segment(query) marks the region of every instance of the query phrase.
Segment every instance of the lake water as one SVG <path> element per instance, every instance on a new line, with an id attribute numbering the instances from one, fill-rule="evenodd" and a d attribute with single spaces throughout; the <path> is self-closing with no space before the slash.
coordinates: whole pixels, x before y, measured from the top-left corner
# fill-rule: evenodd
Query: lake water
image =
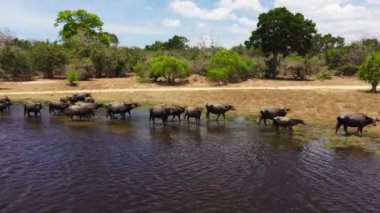
<path id="1" fill-rule="evenodd" d="M 317 142 L 311 142 L 301 146 L 292 146 L 292 137 L 284 132 L 279 135 L 268 127 L 258 127 L 253 123 L 242 118 L 238 118 L 224 122 L 206 122 L 203 117 L 200 126 L 183 122 L 171 122 L 165 127 L 159 124 L 155 127 L 149 124 L 147 109 L 139 109 L 132 112 L 132 118 L 125 121 L 114 121 L 106 120 L 104 110 L 98 113 L 99 117 L 89 122 L 73 122 L 65 117 L 49 116 L 45 106 L 41 119 L 23 117 L 21 106 L 13 106 L 11 113 L 0 117 L 0 212 L 136 212 L 153 211 L 202 212 L 353 212 L 380 212 L 380 156 L 348 151 L 334 151 L 325 148 Z"/>

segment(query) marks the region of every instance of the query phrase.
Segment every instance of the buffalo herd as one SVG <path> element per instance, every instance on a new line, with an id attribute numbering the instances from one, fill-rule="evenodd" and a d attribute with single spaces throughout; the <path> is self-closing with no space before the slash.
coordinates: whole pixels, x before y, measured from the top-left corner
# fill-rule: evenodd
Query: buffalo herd
<path id="1" fill-rule="evenodd" d="M 60 98 L 59 102 L 52 102 L 48 104 L 49 114 L 60 115 L 65 115 L 71 118 L 72 121 L 75 118 L 80 120 L 84 119 L 88 120 L 95 115 L 95 111 L 101 107 L 106 108 L 106 118 L 116 119 L 118 115 L 121 119 L 125 119 L 127 113 L 130 118 L 132 110 L 140 106 L 138 103 L 131 102 L 114 102 L 107 104 L 103 104 L 97 103 L 90 93 L 78 93 Z M 195 119 L 195 123 L 199 125 L 203 109 L 202 107 L 187 107 L 175 105 L 156 106 L 149 109 L 149 121 L 156 125 L 155 119 L 157 118 L 162 120 L 164 126 L 171 115 L 171 121 L 178 119 L 180 122 L 182 113 L 184 118 L 189 124 L 191 118 Z M 290 118 L 286 117 L 290 109 L 284 108 L 267 108 L 260 110 L 258 126 L 262 122 L 267 126 L 267 120 L 271 120 L 274 128 L 278 131 L 280 126 L 286 128 L 292 131 L 292 127 L 299 124 L 306 125 L 302 119 Z M 357 132 L 362 134 L 364 126 L 371 125 L 375 126 L 379 119 L 360 113 L 355 113 L 351 114 L 342 114 L 337 117 L 336 134 L 342 125 L 346 134 L 348 135 L 347 127 L 357 127 Z M 235 106 L 228 104 L 209 104 L 208 102 L 205 106 L 206 112 L 206 118 L 209 119 L 211 114 L 215 114 L 218 122 L 220 115 L 225 121 L 225 113 L 231 110 L 235 110 Z M 33 115 L 36 117 L 41 116 L 42 103 L 29 101 L 24 104 L 24 115 L 29 117 Z M 8 96 L 0 96 L 0 115 L 5 111 L 9 111 L 12 104 Z"/>

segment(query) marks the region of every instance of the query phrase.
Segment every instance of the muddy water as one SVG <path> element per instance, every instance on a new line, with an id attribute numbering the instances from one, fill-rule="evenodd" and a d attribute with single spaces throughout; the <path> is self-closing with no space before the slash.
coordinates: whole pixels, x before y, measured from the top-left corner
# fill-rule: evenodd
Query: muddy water
<path id="1" fill-rule="evenodd" d="M 219 123 L 202 121 L 200 126 L 184 123 L 169 123 L 166 128 L 158 124 L 155 128 L 149 125 L 147 111 L 143 109 L 133 111 L 133 117 L 124 121 L 110 121 L 100 117 L 88 122 L 72 122 L 66 118 L 48 116 L 45 108 L 41 119 L 24 118 L 20 106 L 14 106 L 11 113 L 0 117 L 0 212 L 139 212 L 143 211 L 216 212 L 248 211 L 253 212 L 375 212 L 380 210 L 380 156 L 329 150 L 316 142 L 312 142 L 300 147 L 291 146 L 292 137 L 286 134 L 277 135 L 267 128 L 259 128 L 254 124 L 241 118 Z M 105 115 L 102 111 L 98 115 Z"/>

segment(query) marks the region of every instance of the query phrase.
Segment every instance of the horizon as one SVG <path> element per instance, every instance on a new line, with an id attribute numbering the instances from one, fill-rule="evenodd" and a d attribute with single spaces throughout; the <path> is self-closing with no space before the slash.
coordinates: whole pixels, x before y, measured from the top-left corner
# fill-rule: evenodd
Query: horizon
<path id="1" fill-rule="evenodd" d="M 118 35 L 120 46 L 139 47 L 144 47 L 158 41 L 165 41 L 177 34 L 190 39 L 189 46 L 196 46 L 201 41 L 208 43 L 212 40 L 219 46 L 229 48 L 244 43 L 249 37 L 252 31 L 256 29 L 258 15 L 276 7 L 286 7 L 293 13 L 301 12 L 306 19 L 310 19 L 314 22 L 319 33 L 326 34 L 330 33 L 335 36 L 341 36 L 348 43 L 366 38 L 378 38 L 380 34 L 380 29 L 376 28 L 377 18 L 380 13 L 380 1 L 372 0 L 361 1 L 357 0 L 320 0 L 316 1 L 310 0 L 305 0 L 301 2 L 293 0 L 212 0 L 203 1 L 195 0 L 166 0 L 162 2 L 147 0 L 126 0 L 115 2 L 110 2 L 103 0 L 89 3 L 84 0 L 63 2 L 56 0 L 51 1 L 45 0 L 39 1 L 15 0 L 11 2 L 3 1 L 0 10 L 0 29 L 8 29 L 19 38 L 29 40 L 47 40 L 54 41 L 59 40 L 58 33 L 61 27 L 54 27 L 54 23 L 59 11 L 83 9 L 89 12 L 97 14 L 104 23 L 103 30 Z"/>

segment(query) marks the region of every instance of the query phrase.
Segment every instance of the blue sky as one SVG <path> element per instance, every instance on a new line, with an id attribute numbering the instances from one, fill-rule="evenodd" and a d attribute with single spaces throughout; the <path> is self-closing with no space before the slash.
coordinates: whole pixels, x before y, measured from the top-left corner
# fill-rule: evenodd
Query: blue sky
<path id="1" fill-rule="evenodd" d="M 117 1 L 103 0 L 97 0 L 93 1 L 85 0 L 0 0 L 1 5 L 0 12 L 0 29 L 7 28 L 19 37 L 27 39 L 44 40 L 44 39 L 57 40 L 59 28 L 55 28 L 53 24 L 58 12 L 67 9 L 71 10 L 82 9 L 98 14 L 105 24 L 104 31 L 115 33 L 123 46 L 144 46 L 158 40 L 166 40 L 176 34 L 189 38 L 191 45 L 206 44 L 212 43 L 222 46 L 229 47 L 244 42 L 255 28 L 257 21 L 258 14 L 279 6 L 285 6 L 293 12 L 300 12 L 317 24 L 318 31 L 322 33 L 329 33 L 345 37 L 348 42 L 367 37 L 380 37 L 380 31 L 378 17 L 380 17 L 380 0 L 250 0 L 121 0 Z"/>

